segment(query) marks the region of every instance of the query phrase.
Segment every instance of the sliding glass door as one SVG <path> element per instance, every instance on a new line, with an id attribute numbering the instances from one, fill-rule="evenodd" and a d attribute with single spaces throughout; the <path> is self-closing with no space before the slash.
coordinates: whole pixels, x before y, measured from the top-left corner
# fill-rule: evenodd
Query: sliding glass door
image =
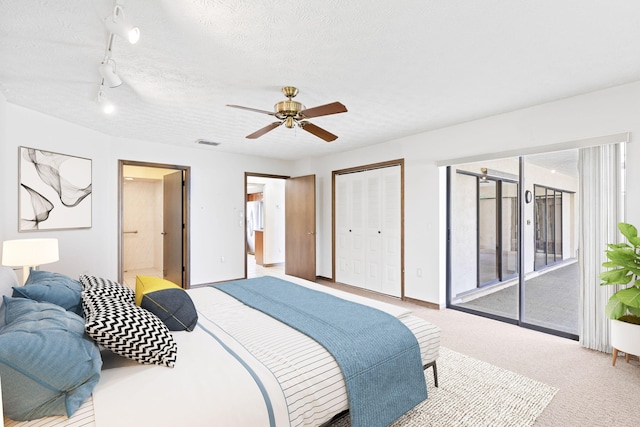
<path id="1" fill-rule="evenodd" d="M 478 165 L 459 165 L 451 175 L 452 188 L 451 197 L 451 220 L 457 225 L 451 228 L 451 261 L 455 267 L 452 271 L 452 299 L 457 306 L 472 310 L 478 310 L 495 316 L 518 319 L 518 290 L 517 286 L 518 264 L 518 186 L 517 177 L 518 159 L 513 159 L 502 167 L 508 171 L 483 168 Z"/>
<path id="2" fill-rule="evenodd" d="M 448 215 L 449 246 L 448 305 L 458 309 L 566 336 L 577 337 L 578 304 L 579 300 L 577 265 L 577 221 L 574 196 L 578 186 L 577 169 L 577 157 L 572 153 L 551 153 L 547 154 L 456 165 L 449 168 L 448 177 L 449 200 Z M 549 165 L 571 165 L 560 171 L 549 168 Z"/>

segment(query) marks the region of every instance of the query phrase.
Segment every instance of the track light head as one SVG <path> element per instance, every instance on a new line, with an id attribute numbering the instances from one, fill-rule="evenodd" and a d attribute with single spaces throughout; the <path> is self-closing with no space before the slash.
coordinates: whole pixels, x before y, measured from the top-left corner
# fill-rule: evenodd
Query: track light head
<path id="1" fill-rule="evenodd" d="M 109 58 L 102 62 L 99 67 L 99 72 L 103 79 L 104 83 L 107 87 L 114 88 L 120 86 L 122 83 L 122 81 L 116 72 L 116 64 L 114 60 Z"/>
<path id="2" fill-rule="evenodd" d="M 108 31 L 121 37 L 129 41 L 129 43 L 133 44 L 137 43 L 140 37 L 140 31 L 138 27 L 132 25 L 125 17 L 123 6 L 116 3 L 113 14 L 105 18 L 105 25 Z"/>
<path id="3" fill-rule="evenodd" d="M 115 112 L 115 105 L 106 97 L 102 87 L 101 87 L 98 93 L 98 103 L 105 114 L 111 114 Z"/>

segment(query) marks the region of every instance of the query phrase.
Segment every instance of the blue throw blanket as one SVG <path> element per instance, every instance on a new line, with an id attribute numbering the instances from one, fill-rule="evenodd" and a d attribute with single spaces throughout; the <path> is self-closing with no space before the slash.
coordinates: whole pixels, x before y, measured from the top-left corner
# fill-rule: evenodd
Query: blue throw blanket
<path id="1" fill-rule="evenodd" d="M 247 305 L 271 316 L 309 336 L 322 345 L 333 355 L 342 370 L 347 387 L 352 427 L 363 427 L 386 426 L 427 398 L 427 392 L 419 346 L 414 334 L 398 319 L 382 311 L 297 285 L 277 278 L 267 276 L 252 279 L 229 282 L 214 286 Z"/>

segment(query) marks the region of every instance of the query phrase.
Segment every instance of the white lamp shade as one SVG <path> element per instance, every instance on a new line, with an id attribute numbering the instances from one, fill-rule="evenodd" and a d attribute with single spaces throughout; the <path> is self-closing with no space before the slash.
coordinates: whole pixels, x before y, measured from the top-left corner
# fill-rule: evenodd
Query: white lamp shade
<path id="1" fill-rule="evenodd" d="M 138 42 L 140 38 L 140 31 L 138 27 L 134 26 L 129 22 L 127 21 L 121 8 L 116 8 L 114 15 L 110 16 L 105 19 L 105 26 L 109 32 L 115 34 L 128 41 L 129 43 L 134 44 Z"/>
<path id="2" fill-rule="evenodd" d="M 42 238 L 38 239 L 31 239 L 9 240 L 3 242 L 2 261 L 2 265 L 7 266 L 35 266 L 55 262 L 59 260 L 58 239 L 52 238 Z"/>
<path id="3" fill-rule="evenodd" d="M 122 81 L 116 72 L 115 62 L 111 59 L 110 59 L 100 64 L 99 69 L 100 74 L 104 80 L 105 85 L 111 88 L 117 87 L 121 85 Z"/>

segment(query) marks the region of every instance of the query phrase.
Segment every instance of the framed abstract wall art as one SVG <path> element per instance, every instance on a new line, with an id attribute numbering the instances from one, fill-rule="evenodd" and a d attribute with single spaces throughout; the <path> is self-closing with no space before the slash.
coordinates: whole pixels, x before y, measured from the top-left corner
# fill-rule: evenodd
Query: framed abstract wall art
<path id="1" fill-rule="evenodd" d="M 19 147 L 19 231 L 29 231 L 63 229 L 90 228 L 92 224 L 92 160 L 43 150 L 25 147 Z"/>

